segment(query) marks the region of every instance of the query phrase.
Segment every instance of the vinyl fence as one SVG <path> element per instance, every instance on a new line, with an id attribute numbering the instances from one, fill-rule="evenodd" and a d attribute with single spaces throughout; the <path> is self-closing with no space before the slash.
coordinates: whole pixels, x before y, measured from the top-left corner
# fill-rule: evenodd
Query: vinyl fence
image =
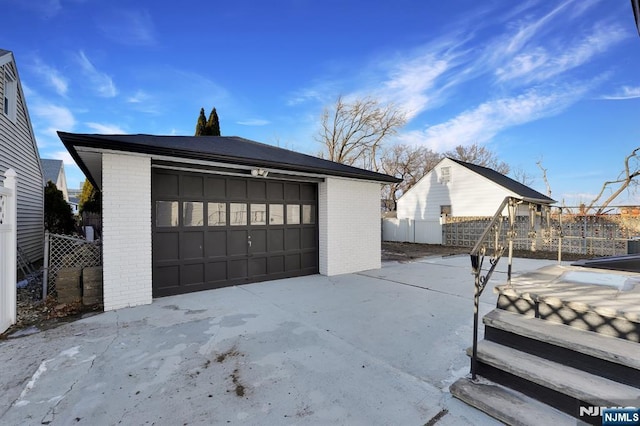
<path id="1" fill-rule="evenodd" d="M 430 244 L 442 244 L 442 226 L 439 221 L 416 220 L 408 219 L 386 218 L 382 220 L 382 235 L 384 241 L 407 242 Z"/>
<path id="2" fill-rule="evenodd" d="M 16 322 L 17 305 L 16 296 L 17 244 L 17 222 L 16 189 L 17 173 L 12 169 L 8 169 L 4 174 L 4 181 L 3 186 L 0 186 L 0 333 L 4 332 L 7 328 Z"/>

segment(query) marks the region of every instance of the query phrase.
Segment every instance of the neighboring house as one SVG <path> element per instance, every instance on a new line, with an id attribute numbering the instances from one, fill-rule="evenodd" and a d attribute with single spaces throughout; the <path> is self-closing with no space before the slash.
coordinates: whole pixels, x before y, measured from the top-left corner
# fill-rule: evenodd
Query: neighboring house
<path id="1" fill-rule="evenodd" d="M 43 191 L 43 175 L 37 146 L 15 60 L 12 52 L 0 49 L 0 98 L 2 102 L 0 113 L 0 173 L 12 167 L 17 173 L 17 243 L 22 252 L 33 262 L 43 259 L 44 230 Z"/>
<path id="2" fill-rule="evenodd" d="M 445 158 L 403 195 L 397 202 L 397 219 L 387 219 L 385 225 L 384 238 L 393 241 L 406 241 L 435 244 L 442 244 L 442 223 L 446 216 L 463 217 L 492 217 L 506 196 L 511 196 L 535 200 L 543 204 L 550 204 L 556 201 L 533 189 L 489 168 L 449 158 Z M 411 232 L 400 231 L 403 220 Z M 528 214 L 528 208 L 522 208 L 518 214 Z"/>
<path id="3" fill-rule="evenodd" d="M 54 183 L 56 186 L 63 194 L 65 201 L 70 202 L 67 186 L 66 178 L 63 161 L 62 160 L 48 159 L 41 159 L 45 185 L 50 181 Z"/>
<path id="4" fill-rule="evenodd" d="M 360 169 L 237 137 L 201 136 L 99 135 L 59 133 L 60 138 L 88 179 L 102 194 L 102 224 L 104 303 L 105 310 L 150 303 L 154 297 L 211 289 L 260 281 L 312 274 L 334 275 L 381 268 L 380 184 L 399 181 L 394 177 Z"/>
<path id="5" fill-rule="evenodd" d="M 68 203 L 70 205 L 72 212 L 73 215 L 78 215 L 79 213 L 79 198 L 77 197 L 70 197 Z"/>

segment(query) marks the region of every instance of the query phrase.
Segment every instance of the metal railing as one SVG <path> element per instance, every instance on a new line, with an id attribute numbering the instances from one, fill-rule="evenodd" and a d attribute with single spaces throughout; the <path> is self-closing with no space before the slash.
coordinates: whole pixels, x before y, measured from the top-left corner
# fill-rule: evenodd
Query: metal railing
<path id="1" fill-rule="evenodd" d="M 514 242 L 518 237 L 516 229 L 516 217 L 521 206 L 528 205 L 529 224 L 526 239 L 536 239 L 537 217 L 541 216 L 541 223 L 545 224 L 549 233 L 552 226 L 549 206 L 539 200 L 513 197 L 507 196 L 503 201 L 470 253 L 472 272 L 474 276 L 474 317 L 473 340 L 471 363 L 471 371 L 472 379 L 476 380 L 479 313 L 479 305 L 480 297 L 505 252 L 508 251 L 507 285 L 511 285 L 511 279 Z M 485 259 L 488 255 L 489 266 L 483 269 Z M 559 233 L 561 239 L 561 227 Z"/>

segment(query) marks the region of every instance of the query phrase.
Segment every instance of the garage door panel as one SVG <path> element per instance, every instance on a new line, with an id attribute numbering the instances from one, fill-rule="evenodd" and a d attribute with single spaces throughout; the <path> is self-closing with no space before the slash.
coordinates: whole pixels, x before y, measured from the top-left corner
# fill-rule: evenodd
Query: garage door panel
<path id="1" fill-rule="evenodd" d="M 285 250 L 289 251 L 290 250 L 300 250 L 300 229 L 292 228 L 288 228 L 290 229 L 285 229 Z"/>
<path id="2" fill-rule="evenodd" d="M 315 201 L 317 198 L 317 193 L 316 186 L 311 184 L 301 184 L 300 189 L 300 199 L 304 201 Z"/>
<path id="3" fill-rule="evenodd" d="M 267 257 L 259 257 L 257 258 L 251 258 L 249 261 L 249 276 L 254 277 L 262 276 L 267 274 Z"/>
<path id="4" fill-rule="evenodd" d="M 181 181 L 180 189 L 181 193 L 180 195 L 186 197 L 202 197 L 204 194 L 204 176 L 183 175 Z"/>
<path id="5" fill-rule="evenodd" d="M 248 278 L 248 259 L 239 259 L 237 260 L 232 260 L 228 262 L 228 279 L 230 280 L 242 278 Z"/>
<path id="6" fill-rule="evenodd" d="M 180 268 L 177 264 L 172 266 L 160 266 L 155 268 L 155 274 L 153 282 L 154 287 L 160 289 L 164 289 L 174 287 L 178 287 L 180 283 Z"/>
<path id="7" fill-rule="evenodd" d="M 232 230 L 228 232 L 227 246 L 228 248 L 228 256 L 244 255 L 248 254 L 248 230 Z"/>
<path id="8" fill-rule="evenodd" d="M 153 256 L 156 261 L 164 261 L 179 260 L 180 256 L 179 249 L 179 233 L 175 232 L 169 232 L 161 233 L 159 232 L 155 234 L 153 241 Z"/>
<path id="9" fill-rule="evenodd" d="M 284 201 L 284 183 L 280 182 L 267 182 L 267 199 L 274 201 Z"/>
<path id="10" fill-rule="evenodd" d="M 182 234 L 180 248 L 181 259 L 200 259 L 204 257 L 204 232 L 200 231 L 196 232 L 183 232 Z"/>
<path id="11" fill-rule="evenodd" d="M 316 252 L 312 252 L 306 252 L 302 253 L 302 269 L 316 269 L 318 266 L 318 257 Z"/>
<path id="12" fill-rule="evenodd" d="M 290 254 L 286 255 L 285 260 L 285 269 L 288 273 L 290 271 L 292 272 L 297 271 L 301 269 L 301 254 L 297 253 L 295 254 Z"/>
<path id="13" fill-rule="evenodd" d="M 284 251 L 284 229 L 268 229 L 268 251 L 273 252 Z"/>
<path id="14" fill-rule="evenodd" d="M 227 232 L 225 229 L 220 231 L 213 231 L 207 232 L 205 240 L 206 244 L 206 253 L 209 258 L 216 257 L 223 257 L 227 256 Z"/>
<path id="15" fill-rule="evenodd" d="M 260 230 L 250 230 L 251 241 L 251 245 L 250 249 L 252 254 L 262 254 L 267 253 L 267 229 L 262 229 Z"/>
<path id="16" fill-rule="evenodd" d="M 227 195 L 229 199 L 238 200 L 243 200 L 247 198 L 247 181 L 238 179 L 229 179 L 227 183 L 228 192 Z"/>
<path id="17" fill-rule="evenodd" d="M 317 246 L 316 233 L 316 228 L 306 227 L 301 230 L 301 245 L 302 249 L 312 249 Z"/>
<path id="18" fill-rule="evenodd" d="M 204 269 L 205 271 L 204 264 L 200 263 L 194 264 L 187 264 L 182 266 L 181 271 L 181 285 L 191 285 L 204 283 L 205 280 Z"/>
<path id="19" fill-rule="evenodd" d="M 248 182 L 248 198 L 251 200 L 265 200 L 267 192 L 266 189 L 266 181 L 261 181 L 253 180 Z"/>
<path id="20" fill-rule="evenodd" d="M 211 262 L 207 263 L 205 270 L 205 280 L 208 282 L 218 282 L 227 280 L 227 261 L 226 260 L 222 261 L 216 262 Z"/>
<path id="21" fill-rule="evenodd" d="M 286 183 L 285 186 L 285 200 L 290 201 L 296 201 L 300 200 L 300 185 L 298 184 L 290 183 Z"/>
<path id="22" fill-rule="evenodd" d="M 158 172 L 154 174 L 152 182 L 152 196 L 169 197 L 177 197 L 179 193 L 179 176 L 175 174 L 171 174 L 167 173 Z"/>
<path id="23" fill-rule="evenodd" d="M 227 198 L 226 185 L 226 179 L 223 177 L 207 177 L 205 184 L 205 196 L 210 199 L 216 199 L 223 200 Z"/>
<path id="24" fill-rule="evenodd" d="M 279 255 L 273 256 L 273 255 L 269 257 L 268 265 L 270 274 L 276 274 L 281 273 L 285 271 L 285 255 Z"/>

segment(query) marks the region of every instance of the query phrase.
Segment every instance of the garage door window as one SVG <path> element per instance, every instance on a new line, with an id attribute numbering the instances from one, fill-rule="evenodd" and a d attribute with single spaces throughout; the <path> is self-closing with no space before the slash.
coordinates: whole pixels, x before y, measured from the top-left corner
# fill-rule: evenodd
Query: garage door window
<path id="1" fill-rule="evenodd" d="M 266 225 L 267 213 L 266 208 L 266 204 L 251 204 L 251 225 Z"/>
<path id="2" fill-rule="evenodd" d="M 183 222 L 184 226 L 203 226 L 204 222 L 203 202 L 183 202 Z"/>
<path id="3" fill-rule="evenodd" d="M 315 224 L 315 206 L 313 205 L 303 205 L 303 209 L 302 220 L 303 224 Z"/>
<path id="4" fill-rule="evenodd" d="M 298 205 L 287 205 L 287 224 L 300 224 L 300 206 Z"/>
<path id="5" fill-rule="evenodd" d="M 174 227 L 178 226 L 178 201 L 156 201 L 156 226 L 161 227 Z"/>
<path id="6" fill-rule="evenodd" d="M 230 225 L 235 226 L 240 226 L 247 225 L 247 205 L 243 203 L 230 203 Z"/>
<path id="7" fill-rule="evenodd" d="M 226 226 L 226 203 L 213 203 L 209 202 L 208 205 L 208 226 Z"/>
<path id="8" fill-rule="evenodd" d="M 284 206 L 281 204 L 269 204 L 269 225 L 280 225 L 284 224 Z"/>

